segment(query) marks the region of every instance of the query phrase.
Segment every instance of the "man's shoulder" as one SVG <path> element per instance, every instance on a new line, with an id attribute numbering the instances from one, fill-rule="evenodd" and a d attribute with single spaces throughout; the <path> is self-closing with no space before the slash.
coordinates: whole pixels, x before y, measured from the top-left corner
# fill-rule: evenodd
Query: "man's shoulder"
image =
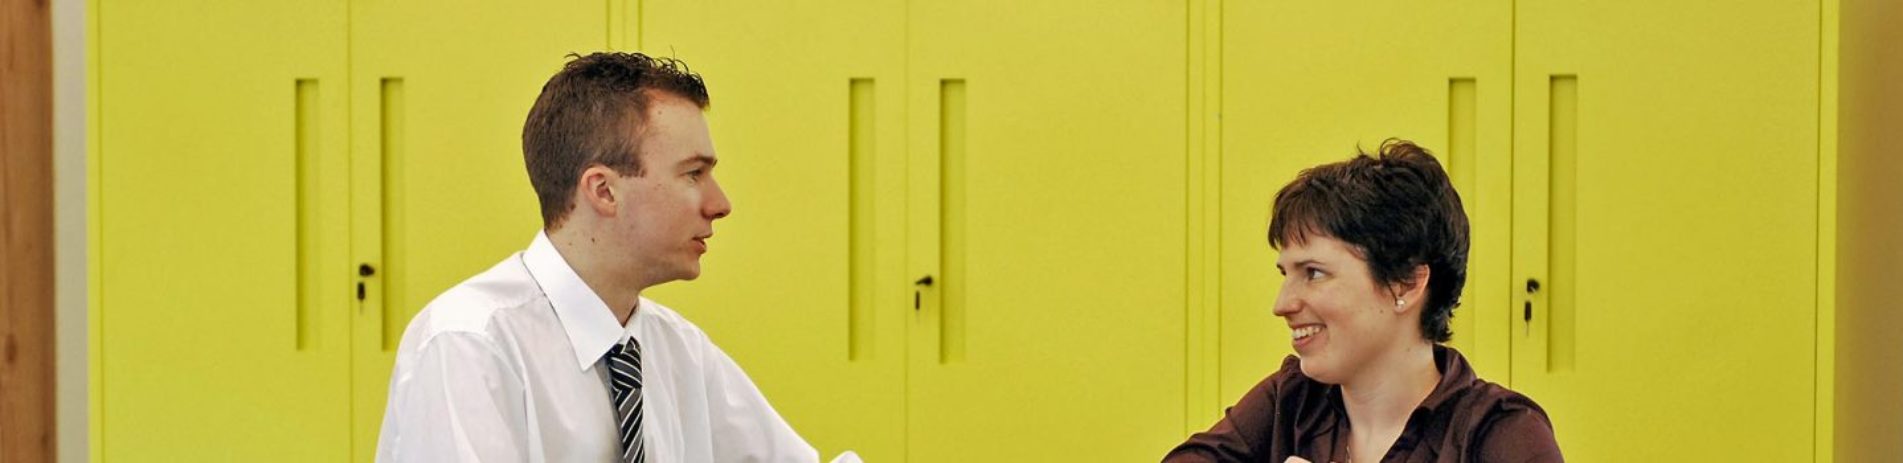
<path id="1" fill-rule="evenodd" d="M 497 319 L 533 305 L 545 297 L 524 266 L 518 253 L 444 291 L 426 304 L 413 321 L 409 331 L 426 337 L 445 332 L 486 332 Z"/>
<path id="2" fill-rule="evenodd" d="M 706 340 L 707 336 L 699 327 L 671 308 L 643 296 L 639 303 L 640 310 L 644 311 L 646 315 L 652 318 L 654 324 L 659 327 L 665 332 L 687 339 Z"/>

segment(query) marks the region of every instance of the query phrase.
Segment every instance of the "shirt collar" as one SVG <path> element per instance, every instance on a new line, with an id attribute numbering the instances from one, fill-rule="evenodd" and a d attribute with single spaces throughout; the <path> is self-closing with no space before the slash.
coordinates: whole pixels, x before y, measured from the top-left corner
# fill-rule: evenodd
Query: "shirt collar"
<path id="1" fill-rule="evenodd" d="M 1441 374 L 1440 382 L 1418 408 L 1432 411 L 1463 393 L 1478 379 L 1465 358 L 1457 351 L 1437 343 L 1433 347 L 1435 363 Z"/>
<path id="2" fill-rule="evenodd" d="M 1445 404 L 1463 394 L 1479 380 L 1464 356 L 1456 350 L 1437 343 L 1432 346 L 1435 364 L 1442 376 L 1431 393 L 1416 409 L 1416 414 L 1426 413 L 1430 414 Z M 1309 429 L 1307 440 L 1329 433 L 1347 420 L 1344 401 L 1339 385 L 1327 385 L 1325 391 L 1327 407 L 1331 413 L 1310 413 L 1303 415 L 1305 422 L 1299 429 Z"/>
<path id="3" fill-rule="evenodd" d="M 544 232 L 539 232 L 523 255 L 523 260 L 531 276 L 546 295 L 571 344 L 579 368 L 585 371 L 591 368 L 607 353 L 608 349 L 625 338 L 644 310 L 636 310 L 627 327 L 623 327 L 603 300 L 579 276 L 555 247 Z"/>

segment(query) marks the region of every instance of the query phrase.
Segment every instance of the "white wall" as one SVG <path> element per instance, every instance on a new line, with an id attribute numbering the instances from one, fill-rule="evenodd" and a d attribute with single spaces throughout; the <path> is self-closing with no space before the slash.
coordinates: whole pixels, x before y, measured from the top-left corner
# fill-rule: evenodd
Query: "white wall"
<path id="1" fill-rule="evenodd" d="M 86 178 L 86 0 L 54 0 L 52 7 L 54 114 L 53 154 L 54 190 L 55 281 L 56 449 L 60 462 L 84 462 L 89 460 L 88 429 L 88 372 Z"/>

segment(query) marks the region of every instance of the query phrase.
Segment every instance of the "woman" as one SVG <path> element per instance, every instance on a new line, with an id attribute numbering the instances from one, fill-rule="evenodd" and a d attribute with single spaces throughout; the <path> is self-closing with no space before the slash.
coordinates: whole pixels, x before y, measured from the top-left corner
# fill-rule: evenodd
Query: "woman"
<path id="1" fill-rule="evenodd" d="M 1281 368 L 1252 389 L 1209 430 L 1194 435 L 1164 458 L 1169 462 L 1227 461 L 1400 462 L 1531 462 L 1562 461 L 1546 412 L 1528 397 L 1477 378 L 1462 354 L 1441 344 L 1451 337 L 1448 324 L 1465 281 L 1468 247 L 1468 222 L 1459 198 L 1441 165 L 1425 150 L 1407 141 L 1389 140 L 1381 145 L 1377 158 L 1363 152 L 1352 159 L 1307 169 L 1277 194 L 1267 239 L 1279 253 L 1276 267 L 1285 277 L 1273 310 L 1289 324 L 1295 355 L 1284 360 Z"/>

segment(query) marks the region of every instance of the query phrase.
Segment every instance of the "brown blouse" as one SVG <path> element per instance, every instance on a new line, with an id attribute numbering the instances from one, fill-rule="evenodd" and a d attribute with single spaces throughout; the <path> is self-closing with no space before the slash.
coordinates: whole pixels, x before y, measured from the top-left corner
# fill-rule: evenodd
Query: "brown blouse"
<path id="1" fill-rule="evenodd" d="M 1431 394 L 1418 406 L 1403 431 L 1381 462 L 1563 462 L 1548 416 L 1532 399 L 1493 383 L 1478 379 L 1463 356 L 1452 348 L 1436 345 L 1433 353 L 1442 378 Z M 1299 456 L 1316 463 L 1347 462 L 1349 422 L 1338 387 L 1311 380 L 1301 372 L 1298 357 L 1288 356 L 1279 370 L 1254 387 L 1209 430 L 1195 434 L 1164 457 L 1165 462 L 1263 462 L 1282 463 L 1290 456 Z"/>

